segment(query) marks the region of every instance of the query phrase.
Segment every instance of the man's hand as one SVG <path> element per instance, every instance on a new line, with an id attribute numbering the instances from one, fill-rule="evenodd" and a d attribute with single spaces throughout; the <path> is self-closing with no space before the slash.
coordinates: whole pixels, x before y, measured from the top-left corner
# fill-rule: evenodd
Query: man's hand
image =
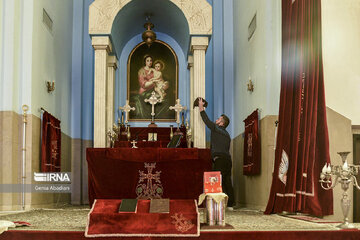
<path id="1" fill-rule="evenodd" d="M 204 111 L 204 103 L 203 98 L 199 98 L 199 110 L 200 112 Z"/>

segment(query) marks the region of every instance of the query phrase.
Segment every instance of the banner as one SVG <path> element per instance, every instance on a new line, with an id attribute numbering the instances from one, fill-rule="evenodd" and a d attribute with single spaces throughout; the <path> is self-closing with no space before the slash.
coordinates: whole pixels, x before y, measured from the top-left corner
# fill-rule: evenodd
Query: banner
<path id="1" fill-rule="evenodd" d="M 43 114 L 42 129 L 42 138 L 41 155 L 42 153 L 41 160 L 41 172 L 60 172 L 61 168 L 61 136 L 60 121 L 46 111 L 45 110 Z"/>
<path id="2" fill-rule="evenodd" d="M 259 127 L 258 110 L 256 110 L 244 120 L 245 126 L 244 150 L 243 175 L 255 175 L 260 173 L 261 163 L 261 147 L 259 131 Z"/>

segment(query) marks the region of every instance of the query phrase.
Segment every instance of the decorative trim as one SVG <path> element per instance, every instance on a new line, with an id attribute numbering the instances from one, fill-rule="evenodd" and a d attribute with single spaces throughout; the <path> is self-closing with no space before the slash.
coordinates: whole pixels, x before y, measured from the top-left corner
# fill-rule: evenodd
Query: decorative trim
<path id="1" fill-rule="evenodd" d="M 187 21 L 189 26 L 189 30 L 191 35 L 212 35 L 212 6 L 205 0 L 169 0 L 174 4 L 182 11 Z M 98 34 L 110 34 L 114 20 L 119 11 L 126 5 L 132 1 L 130 0 L 96 0 L 90 5 L 89 10 L 89 34 L 93 35 Z"/>

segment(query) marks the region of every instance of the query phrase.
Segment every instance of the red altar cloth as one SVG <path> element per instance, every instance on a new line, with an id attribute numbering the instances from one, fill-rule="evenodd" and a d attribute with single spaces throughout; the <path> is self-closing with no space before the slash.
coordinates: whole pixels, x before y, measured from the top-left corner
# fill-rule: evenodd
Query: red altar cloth
<path id="1" fill-rule="evenodd" d="M 161 171 L 159 178 L 163 191 L 162 198 L 181 199 L 197 199 L 199 195 L 203 192 L 203 172 L 211 170 L 211 158 L 209 149 L 185 148 L 140 148 L 136 149 L 128 148 L 87 148 L 89 202 L 91 207 L 93 203 L 94 199 L 112 199 L 137 198 L 136 190 L 139 183 L 140 170 L 146 174 L 145 163 L 157 163 L 151 174 Z"/>
<path id="2" fill-rule="evenodd" d="M 169 213 L 149 213 L 150 205 L 150 200 L 139 200 L 137 204 L 137 209 L 136 213 L 118 212 L 118 210 L 122 200 L 116 199 L 97 199 L 88 215 L 88 221 L 85 233 L 85 237 L 119 237 L 124 236 L 128 237 L 135 236 L 139 236 L 143 237 L 148 236 L 171 237 L 190 236 L 200 236 L 200 227 L 199 214 L 196 202 L 196 200 L 170 200 L 169 209 Z"/>

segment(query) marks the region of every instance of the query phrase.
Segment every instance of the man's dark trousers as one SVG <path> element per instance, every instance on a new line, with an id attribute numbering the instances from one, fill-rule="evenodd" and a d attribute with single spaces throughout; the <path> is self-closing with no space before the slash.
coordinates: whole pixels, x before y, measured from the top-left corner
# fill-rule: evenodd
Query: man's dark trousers
<path id="1" fill-rule="evenodd" d="M 232 207 L 234 203 L 234 192 L 232 184 L 231 175 L 232 164 L 231 157 L 229 156 L 220 155 L 215 157 L 214 156 L 213 170 L 216 171 L 220 171 L 222 175 L 222 184 L 223 192 L 227 194 L 229 198 L 228 201 L 228 207 Z"/>

